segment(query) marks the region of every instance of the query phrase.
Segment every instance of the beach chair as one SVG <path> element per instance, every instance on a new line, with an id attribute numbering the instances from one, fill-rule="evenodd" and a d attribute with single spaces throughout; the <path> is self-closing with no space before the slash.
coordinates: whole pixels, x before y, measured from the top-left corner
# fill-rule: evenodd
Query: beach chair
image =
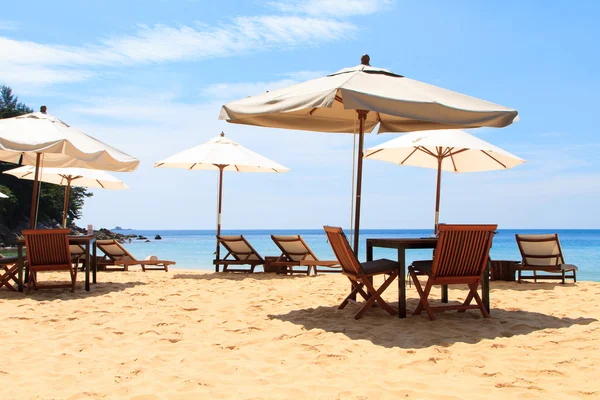
<path id="1" fill-rule="evenodd" d="M 565 264 L 558 236 L 558 234 L 516 234 L 515 236 L 522 258 L 522 264 L 515 267 L 518 273 L 518 284 L 523 279 L 533 279 L 536 284 L 538 279 L 561 279 L 564 285 L 566 278 L 571 278 L 575 284 L 576 276 L 577 266 L 570 264 Z M 532 271 L 533 274 L 529 276 L 522 275 L 522 271 Z M 548 274 L 537 275 L 537 272 L 543 272 Z M 566 274 L 571 271 L 571 275 Z"/>
<path id="2" fill-rule="evenodd" d="M 218 244 L 224 247 L 227 251 L 226 255 L 221 259 L 214 260 L 213 263 L 217 268 L 218 273 L 219 266 L 223 265 L 223 272 L 244 272 L 253 273 L 257 265 L 262 265 L 266 262 L 242 235 L 227 236 L 217 235 Z M 233 268 L 235 269 L 230 268 L 231 265 L 236 266 L 248 265 L 250 269 Z"/>
<path id="3" fill-rule="evenodd" d="M 18 257 L 5 257 L 0 254 L 0 289 L 4 286 L 8 289 L 12 291 L 17 291 L 16 285 L 18 285 L 18 280 L 17 276 L 18 268 Z"/>
<path id="4" fill-rule="evenodd" d="M 431 320 L 435 319 L 433 312 L 438 311 L 453 310 L 464 311 L 468 309 L 479 309 L 485 318 L 490 316 L 477 291 L 487 265 L 492 241 L 497 225 L 453 225 L 439 224 L 438 242 L 434 251 L 433 260 L 421 261 L 415 261 L 408 268 L 416 289 L 420 297 L 420 301 L 412 315 L 420 315 L 424 308 Z M 464 302 L 460 305 L 430 306 L 428 298 L 433 285 L 449 285 L 452 284 L 467 284 L 470 290 Z M 426 275 L 428 278 L 424 289 L 419 281 L 418 275 Z M 469 305 L 474 298 L 476 305 Z"/>
<path id="5" fill-rule="evenodd" d="M 168 266 L 177 264 L 175 261 L 161 260 L 154 256 L 150 256 L 143 260 L 138 260 L 131 254 L 117 241 L 113 239 L 107 240 L 97 240 L 96 243 L 97 248 L 105 254 L 97 260 L 97 265 L 102 268 L 108 270 L 118 270 L 128 271 L 129 267 L 135 265 L 140 265 L 143 271 L 154 270 L 163 270 L 168 273 Z M 108 268 L 106 267 L 121 267 L 119 268 Z"/>
<path id="6" fill-rule="evenodd" d="M 77 269 L 73 267 L 68 238 L 71 229 L 29 229 L 22 231 L 25 241 L 28 269 L 27 295 L 32 287 L 36 289 L 41 288 L 51 288 L 70 287 L 74 293 L 76 285 Z M 68 271 L 71 279 L 71 284 L 52 284 L 40 286 L 37 281 L 37 276 L 39 272 L 47 272 L 49 271 Z"/>
<path id="7" fill-rule="evenodd" d="M 319 260 L 307 244 L 300 235 L 289 236 L 271 235 L 272 240 L 278 247 L 282 251 L 281 255 L 274 260 L 269 261 L 269 266 L 279 268 L 284 272 L 292 274 L 297 273 L 305 273 L 309 276 L 313 269 L 315 276 L 318 273 L 317 266 L 330 268 L 319 272 L 341 272 L 340 265 L 337 260 Z M 294 270 L 294 267 L 306 267 L 306 270 Z"/>
<path id="8" fill-rule="evenodd" d="M 382 299 L 381 295 L 398 275 L 398 262 L 386 259 L 381 259 L 360 263 L 354 254 L 342 229 L 339 227 L 323 226 L 329 242 L 341 266 L 343 275 L 347 276 L 352 285 L 352 290 L 339 306 L 338 309 L 343 309 L 350 302 L 359 305 L 353 300 L 358 293 L 364 298 L 365 302 L 354 317 L 356 319 L 360 319 L 369 308 L 376 302 L 379 306 L 390 314 L 395 315 L 396 311 Z M 385 274 L 389 275 L 381 286 L 377 290 L 373 285 L 372 276 Z M 366 293 L 363 288 L 367 289 Z"/>

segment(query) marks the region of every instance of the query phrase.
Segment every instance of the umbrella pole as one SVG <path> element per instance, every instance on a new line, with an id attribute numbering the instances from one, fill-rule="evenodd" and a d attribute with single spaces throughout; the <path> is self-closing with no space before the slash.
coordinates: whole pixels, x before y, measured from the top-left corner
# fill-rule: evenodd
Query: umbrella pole
<path id="1" fill-rule="evenodd" d="M 68 213 L 71 184 L 71 179 L 70 175 L 67 179 L 67 185 L 65 188 L 63 216 L 62 225 L 63 228 L 66 228 Z"/>
<path id="2" fill-rule="evenodd" d="M 38 202 L 39 180 L 39 170 L 41 158 L 41 153 L 36 153 L 36 162 L 34 180 L 33 186 L 31 207 L 30 216 L 30 229 L 35 229 L 37 224 L 37 212 Z"/>
<path id="3" fill-rule="evenodd" d="M 359 239 L 360 217 L 361 197 L 362 175 L 363 152 L 364 142 L 364 124 L 368 111 L 362 110 L 357 110 L 359 121 L 359 141 L 358 156 L 357 169 L 356 198 L 355 202 L 356 206 L 355 211 L 354 234 L 354 246 L 353 250 L 356 257 L 358 257 L 359 247 Z"/>
<path id="4" fill-rule="evenodd" d="M 436 193 L 435 216 L 434 234 L 438 234 L 439 217 L 440 197 L 441 181 L 441 176 L 442 156 L 438 154 L 437 182 Z"/>
<path id="5" fill-rule="evenodd" d="M 216 253 L 216 260 L 220 260 L 220 244 L 218 238 L 221 232 L 221 225 L 222 203 L 222 193 L 223 177 L 224 165 L 218 165 L 219 171 L 219 178 L 218 201 L 218 207 L 217 226 L 217 230 Z M 219 265 L 215 263 L 215 272 L 219 272 Z"/>

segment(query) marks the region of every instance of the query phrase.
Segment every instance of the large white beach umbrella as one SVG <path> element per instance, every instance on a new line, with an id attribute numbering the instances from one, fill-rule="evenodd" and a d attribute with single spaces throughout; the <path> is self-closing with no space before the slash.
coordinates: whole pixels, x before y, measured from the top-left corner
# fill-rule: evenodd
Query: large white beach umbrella
<path id="1" fill-rule="evenodd" d="M 188 149 L 155 163 L 155 168 L 184 168 L 190 170 L 219 170 L 217 225 L 217 235 L 220 235 L 221 229 L 222 199 L 223 171 L 246 172 L 287 172 L 289 169 L 256 153 L 225 137 L 223 132 L 219 137 L 214 138 L 201 145 Z M 217 239 L 216 255 L 218 260 L 220 255 L 219 243 Z"/>
<path id="2" fill-rule="evenodd" d="M 365 158 L 387 161 L 395 164 L 437 169 L 437 181 L 435 211 L 435 222 L 434 229 L 437 234 L 439 215 L 441 177 L 441 170 L 456 172 L 471 172 L 509 169 L 525 162 L 526 161 L 481 139 L 460 130 L 432 130 L 430 131 L 412 132 L 386 142 L 365 151 Z"/>
<path id="3" fill-rule="evenodd" d="M 5 195 L 5 194 L 0 192 L 0 198 L 7 198 L 10 196 Z"/>
<path id="4" fill-rule="evenodd" d="M 71 186 L 76 186 L 92 188 L 100 188 L 108 190 L 120 190 L 128 188 L 122 181 L 105 171 L 80 168 L 42 168 L 39 181 L 65 186 L 65 193 L 62 226 L 66 228 L 66 222 L 68 214 L 69 198 Z M 5 171 L 4 174 L 12 175 L 20 179 L 35 180 L 35 167 L 29 166 L 24 166 Z"/>
<path id="5" fill-rule="evenodd" d="M 55 117 L 46 113 L 46 107 L 42 106 L 41 111 L 6 119 L 0 119 L 0 160 L 23 165 L 35 166 L 38 171 L 40 166 L 53 167 L 70 167 L 94 169 L 123 172 L 133 171 L 138 167 L 139 160 L 84 133 L 72 127 Z M 30 227 L 35 228 L 37 213 L 37 200 L 39 183 L 39 173 L 35 172 L 33 189 Z"/>
<path id="6" fill-rule="evenodd" d="M 379 132 L 404 132 L 420 130 L 483 127 L 505 127 L 517 120 L 517 110 L 410 79 L 383 69 L 370 66 L 369 55 L 364 55 L 359 66 L 344 69 L 327 76 L 232 102 L 223 105 L 219 118 L 232 123 L 301 130 L 359 134 L 354 222 L 354 252 L 358 253 L 360 217 L 364 132 L 370 132 L 379 124 Z"/>

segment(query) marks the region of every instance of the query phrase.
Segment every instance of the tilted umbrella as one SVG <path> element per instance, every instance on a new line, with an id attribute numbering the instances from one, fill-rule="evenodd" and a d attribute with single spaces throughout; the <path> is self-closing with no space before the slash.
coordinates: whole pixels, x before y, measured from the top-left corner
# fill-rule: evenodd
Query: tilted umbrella
<path id="1" fill-rule="evenodd" d="M 214 138 L 201 145 L 188 149 L 155 163 L 155 168 L 184 168 L 190 170 L 219 170 L 219 177 L 217 223 L 217 235 L 220 235 L 221 229 L 222 197 L 223 171 L 246 172 L 287 172 L 289 169 L 254 152 L 225 137 L 223 132 L 219 137 Z M 217 239 L 216 254 L 216 258 L 219 259 L 220 251 L 218 240 Z"/>
<path id="2" fill-rule="evenodd" d="M 62 226 L 66 228 L 66 222 L 68 214 L 69 198 L 71 186 L 76 186 L 92 188 L 100 188 L 110 190 L 117 190 L 126 189 L 127 187 L 123 182 L 105 171 L 80 168 L 41 168 L 41 175 L 38 179 L 41 181 L 58 185 L 65 186 L 65 193 Z M 24 166 L 9 170 L 3 172 L 6 174 L 12 175 L 20 179 L 35 180 L 35 167 L 29 166 Z"/>
<path id="3" fill-rule="evenodd" d="M 479 138 L 460 130 L 431 130 L 433 131 L 412 132 L 366 150 L 364 158 L 387 161 L 395 164 L 437 169 L 437 180 L 434 229 L 437 234 L 439 215 L 441 176 L 441 170 L 456 172 L 470 172 L 509 169 L 525 162 L 526 161 Z"/>
<path id="4" fill-rule="evenodd" d="M 0 198 L 7 198 L 10 197 L 2 193 L 0 193 Z"/>
<path id="5" fill-rule="evenodd" d="M 48 167 L 69 167 L 95 169 L 122 172 L 134 171 L 139 164 L 139 160 L 84 133 L 70 126 L 57 118 L 46 113 L 46 107 L 42 106 L 40 111 L 6 119 L 0 119 L 0 160 L 23 165 L 35 166 L 36 170 L 34 178 L 30 224 L 31 228 L 35 228 L 37 215 L 37 201 L 39 186 L 39 170 L 42 165 Z"/>
<path id="6" fill-rule="evenodd" d="M 371 132 L 379 123 L 379 132 L 404 132 L 422 130 L 479 127 L 505 127 L 518 119 L 516 110 L 407 78 L 384 69 L 371 67 L 369 56 L 364 54 L 360 65 L 342 70 L 327 76 L 236 101 L 223 105 L 219 118 L 232 123 L 301 130 L 341 133 L 359 133 L 354 226 L 354 252 L 358 255 L 364 133 Z M 354 131 L 358 119 L 358 132 Z"/>

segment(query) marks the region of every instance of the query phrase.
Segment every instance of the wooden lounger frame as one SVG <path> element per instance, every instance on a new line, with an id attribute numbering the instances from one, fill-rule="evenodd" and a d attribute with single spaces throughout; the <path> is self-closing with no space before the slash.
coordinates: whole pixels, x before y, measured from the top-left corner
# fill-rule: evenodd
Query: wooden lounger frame
<path id="1" fill-rule="evenodd" d="M 297 273 L 304 273 L 309 276 L 313 270 L 316 276 L 318 272 L 337 273 L 341 272 L 340 262 L 336 260 L 319 260 L 314 253 L 300 235 L 289 236 L 281 235 L 271 235 L 272 240 L 283 253 L 273 261 L 269 260 L 268 265 L 272 267 L 277 267 L 281 268 L 283 272 L 292 274 Z M 289 252 L 282 243 L 299 241 L 305 250 L 299 253 Z M 318 266 L 333 268 L 334 267 L 340 267 L 336 269 L 317 270 Z M 294 270 L 294 267 L 306 267 L 306 270 Z M 293 259 L 301 256 L 300 260 Z"/>
<path id="2" fill-rule="evenodd" d="M 168 266 L 177 264 L 175 261 L 163 260 L 138 260 L 130 253 L 117 241 L 113 239 L 107 240 L 97 240 L 96 245 L 104 254 L 101 258 L 97 260 L 97 265 L 103 267 L 108 271 L 121 270 L 128 271 L 129 267 L 135 265 L 140 265 L 143 271 L 154 270 L 163 270 L 168 273 Z M 107 251 L 106 246 L 115 245 L 120 248 L 124 253 L 120 255 L 116 255 Z M 121 268 L 108 268 L 108 266 L 116 266 Z"/>
<path id="3" fill-rule="evenodd" d="M 576 283 L 576 275 L 577 267 L 573 266 L 565 268 L 560 266 L 565 264 L 560 242 L 557 234 L 542 234 L 538 235 L 520 234 L 514 234 L 522 257 L 522 263 L 516 267 L 518 275 L 518 284 L 523 279 L 533 279 L 536 284 L 538 279 L 547 280 L 553 280 L 560 279 L 564 285 L 567 278 L 573 279 L 573 282 Z M 555 242 L 557 246 L 557 253 L 553 254 L 535 255 L 525 253 L 522 242 Z M 555 258 L 555 265 L 549 265 L 545 266 L 539 265 L 531 265 L 527 263 L 527 258 L 538 259 L 548 259 Z M 537 272 L 544 272 L 556 274 L 558 273 L 561 275 L 537 275 Z M 522 275 L 522 271 L 531 271 L 533 275 Z M 570 271 L 571 275 L 565 274 Z"/>
<path id="4" fill-rule="evenodd" d="M 243 235 L 227 236 L 217 235 L 218 244 L 223 246 L 227 251 L 226 255 L 221 259 L 213 260 L 213 263 L 216 267 L 217 273 L 220 266 L 223 265 L 223 272 L 240 272 L 253 273 L 257 265 L 264 265 L 265 261 L 244 237 Z M 235 252 L 228 244 L 228 242 L 243 242 L 251 250 L 248 252 Z M 234 268 L 230 268 L 231 265 L 235 266 L 248 265 L 250 269 Z M 249 259 L 254 255 L 258 259 Z"/>

